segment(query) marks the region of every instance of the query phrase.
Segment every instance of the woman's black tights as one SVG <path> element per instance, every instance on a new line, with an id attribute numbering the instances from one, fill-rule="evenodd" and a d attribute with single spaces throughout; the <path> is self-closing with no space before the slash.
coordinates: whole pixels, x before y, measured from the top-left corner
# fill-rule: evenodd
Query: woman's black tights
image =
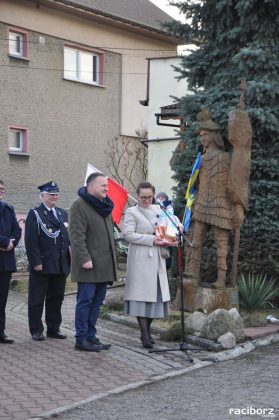
<path id="1" fill-rule="evenodd" d="M 150 331 L 150 327 L 153 320 L 153 318 L 141 317 L 138 316 L 137 319 L 141 332 L 141 340 L 144 348 L 152 348 L 152 345 Z"/>

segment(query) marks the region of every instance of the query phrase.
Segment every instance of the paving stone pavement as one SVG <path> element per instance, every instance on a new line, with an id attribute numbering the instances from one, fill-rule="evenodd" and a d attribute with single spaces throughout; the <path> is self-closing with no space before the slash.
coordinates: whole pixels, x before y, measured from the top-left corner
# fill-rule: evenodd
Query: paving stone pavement
<path id="1" fill-rule="evenodd" d="M 139 339 L 139 330 L 133 327 L 102 319 L 98 319 L 98 337 L 105 342 L 109 342 L 113 345 L 110 350 L 97 353 L 78 352 L 74 350 L 74 324 L 75 294 L 65 296 L 63 307 L 63 322 L 61 331 L 68 335 L 68 340 L 56 340 L 49 338 L 42 342 L 36 342 L 32 341 L 29 333 L 27 319 L 27 303 L 25 297 L 10 291 L 7 308 L 7 332 L 16 342 L 12 345 L 0 345 L 1 380 L 0 385 L 0 419 L 23 420 L 34 418 L 43 418 L 52 416 L 68 407 L 87 401 L 105 396 L 111 393 L 116 393 L 173 375 L 182 374 L 206 365 L 212 361 L 218 362 L 236 357 L 253 350 L 258 347 L 279 342 L 278 327 L 273 325 L 266 326 L 260 333 L 257 329 L 248 329 L 251 338 L 268 334 L 272 334 L 267 338 L 253 340 L 230 351 L 225 351 L 216 354 L 200 349 L 199 353 L 187 352 L 195 360 L 191 364 L 186 354 L 180 351 L 178 343 L 165 343 L 155 336 L 157 348 L 172 348 L 178 351 L 158 353 L 150 353 L 141 347 Z"/>
<path id="2" fill-rule="evenodd" d="M 10 292 L 7 307 L 7 320 L 6 331 L 16 342 L 11 345 L 0 345 L 1 376 L 0 387 L 0 419 L 20 420 L 34 418 L 38 418 L 43 413 L 87 399 L 123 386 L 151 379 L 168 373 L 181 371 L 194 364 L 199 364 L 205 351 L 198 354 L 191 353 L 195 363 L 190 363 L 188 358 L 182 351 L 159 353 L 150 353 L 141 347 L 139 340 L 139 333 L 138 329 L 101 319 L 97 322 L 98 335 L 101 340 L 112 344 L 111 350 L 95 353 L 74 351 L 74 319 L 75 295 L 66 295 L 63 305 L 63 322 L 61 331 L 69 336 L 67 340 L 57 340 L 49 338 L 42 342 L 36 342 L 32 341 L 29 333 L 27 319 L 27 300 L 14 292 Z M 155 336 L 159 348 L 179 348 L 177 344 L 162 342 Z"/>

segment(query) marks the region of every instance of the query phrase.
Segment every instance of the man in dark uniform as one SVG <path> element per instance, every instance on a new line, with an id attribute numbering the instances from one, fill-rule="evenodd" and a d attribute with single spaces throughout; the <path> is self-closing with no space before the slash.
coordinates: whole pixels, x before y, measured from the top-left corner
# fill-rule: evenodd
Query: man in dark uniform
<path id="1" fill-rule="evenodd" d="M 16 272 L 16 263 L 14 249 L 20 240 L 21 234 L 21 229 L 17 221 L 13 207 L 2 201 L 2 198 L 5 192 L 5 184 L 0 179 L 0 343 L 9 344 L 15 342 L 5 334 L 5 310 L 8 296 L 9 288 L 12 272 Z"/>
<path id="2" fill-rule="evenodd" d="M 59 191 L 58 185 L 52 181 L 38 187 L 41 192 L 40 197 L 42 204 L 36 208 L 29 211 L 26 221 L 25 228 L 25 243 L 27 255 L 29 263 L 29 288 L 28 305 L 29 327 L 33 340 L 38 341 L 46 340 L 43 334 L 44 329 L 42 319 L 43 308 L 45 302 L 45 319 L 47 327 L 47 336 L 52 338 L 61 339 L 65 339 L 66 335 L 61 334 L 59 329 L 62 321 L 61 310 L 65 290 L 66 278 L 70 271 L 70 247 L 68 233 L 67 229 L 68 225 L 68 219 L 66 211 L 60 208 L 55 207 L 58 200 Z"/>

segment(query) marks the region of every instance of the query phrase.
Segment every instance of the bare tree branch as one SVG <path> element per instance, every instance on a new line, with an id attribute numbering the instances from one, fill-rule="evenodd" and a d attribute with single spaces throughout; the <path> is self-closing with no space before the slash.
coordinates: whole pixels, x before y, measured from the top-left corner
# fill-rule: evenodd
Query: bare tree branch
<path id="1" fill-rule="evenodd" d="M 136 130 L 136 134 L 137 138 L 121 137 L 115 137 L 108 142 L 108 146 L 105 150 L 107 157 L 105 164 L 110 176 L 122 185 L 129 190 L 136 190 L 137 183 L 147 179 L 147 175 L 148 171 L 147 166 L 147 147 L 142 142 L 142 140 L 146 139 L 148 135 L 147 129 L 142 129 L 140 130 Z"/>

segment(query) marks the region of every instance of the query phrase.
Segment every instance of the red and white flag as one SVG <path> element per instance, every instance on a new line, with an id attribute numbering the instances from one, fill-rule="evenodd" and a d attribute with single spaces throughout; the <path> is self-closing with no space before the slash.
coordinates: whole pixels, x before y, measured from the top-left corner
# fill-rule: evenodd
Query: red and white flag
<path id="1" fill-rule="evenodd" d="M 107 194 L 114 204 L 114 208 L 112 212 L 112 217 L 114 222 L 118 224 L 120 223 L 124 208 L 127 202 L 128 196 L 128 191 L 121 185 L 111 178 L 107 177 L 108 181 L 108 192 Z M 102 172 L 96 168 L 88 163 L 87 168 L 85 179 L 85 184 L 86 186 L 86 181 L 89 175 L 93 173 Z"/>

